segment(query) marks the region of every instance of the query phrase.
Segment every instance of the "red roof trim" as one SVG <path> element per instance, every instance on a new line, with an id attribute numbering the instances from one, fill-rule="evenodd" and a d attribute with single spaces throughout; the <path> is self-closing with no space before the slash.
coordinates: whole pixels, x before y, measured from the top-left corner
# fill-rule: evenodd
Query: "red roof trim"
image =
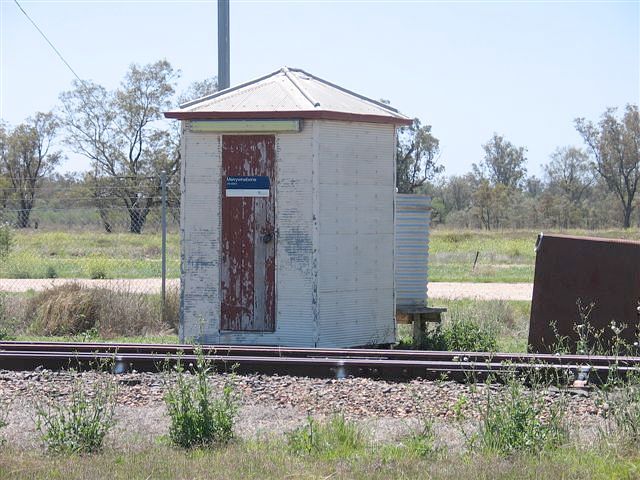
<path id="1" fill-rule="evenodd" d="M 319 110 L 307 111 L 280 111 L 236 112 L 176 111 L 164 112 L 166 118 L 185 120 L 224 120 L 241 119 L 245 120 L 256 119 L 310 119 L 333 120 L 373 123 L 379 123 L 399 125 L 412 125 L 413 119 L 408 119 L 383 115 L 363 114 Z"/>

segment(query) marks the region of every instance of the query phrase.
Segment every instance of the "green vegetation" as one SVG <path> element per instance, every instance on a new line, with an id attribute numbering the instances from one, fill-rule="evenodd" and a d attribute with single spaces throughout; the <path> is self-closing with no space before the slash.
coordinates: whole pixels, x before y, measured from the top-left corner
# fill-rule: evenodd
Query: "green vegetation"
<path id="1" fill-rule="evenodd" d="M 335 415 L 326 421 L 318 422 L 309 416 L 306 424 L 296 429 L 287 436 L 288 446 L 294 454 L 312 454 L 327 458 L 347 458 L 360 452 L 367 445 L 364 433 L 360 426 L 353 421 L 347 420 L 343 415 Z"/>
<path id="2" fill-rule="evenodd" d="M 94 336 L 85 335 L 47 336 L 43 335 L 23 334 L 25 335 L 17 335 L 5 340 L 27 341 L 38 342 L 87 342 L 110 343 L 136 343 L 159 344 L 174 344 L 178 343 L 178 334 L 156 335 L 143 335 L 127 336 L 103 337 L 98 334 Z"/>
<path id="3" fill-rule="evenodd" d="M 605 438 L 609 438 L 613 435 L 617 434 L 621 436 L 625 441 L 637 444 L 640 439 L 640 382 L 638 378 L 634 378 L 622 388 L 617 388 L 609 390 L 603 390 L 601 403 L 606 406 L 606 417 L 608 421 L 605 425 L 603 432 Z"/>
<path id="4" fill-rule="evenodd" d="M 549 406 L 546 404 L 545 393 L 541 384 L 534 382 L 532 388 L 525 388 L 521 380 L 513 375 L 505 378 L 505 387 L 495 392 L 487 383 L 484 390 L 485 401 L 481 403 L 474 402 L 473 406 L 477 411 L 480 421 L 479 429 L 468 437 L 471 448 L 506 455 L 519 451 L 534 453 L 544 450 L 556 448 L 568 440 L 568 429 L 564 422 L 566 410 L 563 400 L 557 400 Z"/>
<path id="5" fill-rule="evenodd" d="M 174 386 L 170 386 L 165 396 L 167 411 L 170 421 L 170 429 L 169 436 L 174 445 L 184 448 L 190 448 L 216 446 L 225 444 L 232 440 L 234 433 L 233 429 L 238 408 L 233 383 L 233 377 L 227 381 L 219 398 L 215 398 L 208 382 L 208 377 L 212 372 L 211 367 L 204 357 L 203 353 L 199 350 L 193 376 L 186 373 L 181 362 L 177 367 L 177 380 Z"/>
<path id="6" fill-rule="evenodd" d="M 9 225 L 5 223 L 0 224 L 0 258 L 4 260 L 8 255 L 13 245 L 13 233 Z"/>
<path id="7" fill-rule="evenodd" d="M 55 400 L 48 399 L 36 406 L 36 426 L 48 451 L 55 453 L 72 453 L 81 454 L 97 452 L 102 448 L 104 437 L 115 424 L 115 383 L 110 377 L 104 377 L 95 390 L 91 392 L 86 391 L 80 379 L 75 381 L 67 403 L 62 403 Z"/>
<path id="8" fill-rule="evenodd" d="M 258 479 L 262 480 L 290 478 L 345 480 L 386 480 L 391 478 L 500 480 L 542 479 L 553 478 L 595 480 L 636 478 L 640 465 L 640 453 L 636 447 L 616 448 L 590 448 L 568 447 L 538 454 L 518 454 L 507 458 L 490 454 L 463 454 L 452 452 L 433 458 L 422 457 L 405 448 L 362 449 L 358 454 L 345 459 L 295 454 L 282 441 L 261 439 L 260 441 L 235 442 L 216 450 L 183 450 L 159 447 L 126 451 L 107 450 L 102 453 L 91 455 L 47 456 L 34 451 L 27 451 L 8 448 L 0 452 L 0 478 L 61 480 L 78 479 L 103 479 L 106 471 L 110 479 L 119 480 L 143 479 L 170 480 L 178 478 L 209 479 Z"/>
<path id="9" fill-rule="evenodd" d="M 0 278 L 159 278 L 161 271 L 161 246 L 159 233 L 145 233 L 141 234 L 119 233 L 12 230 L 11 235 L 11 249 L 0 264 Z M 535 258 L 534 247 L 539 230 L 500 230 L 496 231 L 456 230 L 433 228 L 430 235 L 429 279 L 436 282 L 532 282 Z M 168 277 L 176 279 L 179 275 L 179 237 L 177 233 L 169 233 L 167 243 Z M 596 231 L 576 230 L 562 231 L 566 234 L 614 238 L 640 239 L 640 230 L 602 230 Z M 478 260 L 474 270 L 473 263 L 478 251 Z"/>
<path id="10" fill-rule="evenodd" d="M 451 351 L 486 351 L 491 352 L 497 350 L 497 342 L 494 329 L 486 324 L 482 324 L 470 319 L 464 319 L 456 318 L 442 325 L 438 325 L 433 329 L 427 331 L 423 340 L 422 349 L 428 350 Z"/>
<path id="11" fill-rule="evenodd" d="M 429 280 L 436 282 L 533 282 L 535 255 L 534 247 L 539 231 L 531 230 L 502 230 L 488 231 L 466 230 L 450 230 L 435 228 L 430 233 Z M 640 240 L 640 231 L 636 229 L 622 230 L 611 229 L 594 231 L 580 230 L 561 231 L 564 234 Z M 479 252 L 475 270 L 473 267 L 475 256 Z"/>
<path id="12" fill-rule="evenodd" d="M 6 338 L 32 339 L 39 338 L 50 340 L 54 337 L 85 341 L 123 337 L 138 337 L 144 342 L 151 341 L 149 337 L 168 337 L 174 341 L 178 340 L 174 334 L 178 326 L 179 295 L 176 288 L 168 288 L 166 297 L 165 318 L 163 322 L 160 295 L 139 293 L 126 290 L 112 290 L 104 288 L 88 288 L 76 283 L 69 283 L 37 292 L 30 292 L 15 294 L 0 293 L 0 335 Z"/>
<path id="13" fill-rule="evenodd" d="M 523 352 L 527 351 L 528 329 L 530 310 L 530 302 L 522 301 L 505 301 L 499 300 L 483 301 L 471 299 L 455 300 L 429 298 L 429 304 L 433 306 L 444 307 L 448 309 L 443 318 L 442 326 L 438 329 L 432 326 L 427 334 L 427 343 L 424 348 L 440 350 L 455 347 L 467 346 L 476 348 L 451 348 L 449 349 L 510 352 Z M 399 324 L 398 339 L 401 345 L 405 347 L 411 346 L 412 340 L 412 326 Z"/>
<path id="14" fill-rule="evenodd" d="M 51 232 L 20 230 L 14 230 L 12 234 L 12 248 L 0 264 L 0 278 L 131 278 L 157 278 L 161 276 L 161 236 L 157 233 L 134 234 L 130 233 L 74 232 L 62 231 Z M 177 233 L 168 233 L 167 238 L 167 274 L 169 278 L 177 278 L 179 274 L 179 238 Z"/>

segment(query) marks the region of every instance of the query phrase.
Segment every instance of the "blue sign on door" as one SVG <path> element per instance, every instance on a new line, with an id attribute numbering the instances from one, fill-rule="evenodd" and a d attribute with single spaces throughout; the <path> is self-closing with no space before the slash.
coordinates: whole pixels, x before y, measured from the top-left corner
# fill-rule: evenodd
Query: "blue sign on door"
<path id="1" fill-rule="evenodd" d="M 269 197 L 270 180 L 268 176 L 228 176 L 226 179 L 226 197 Z"/>

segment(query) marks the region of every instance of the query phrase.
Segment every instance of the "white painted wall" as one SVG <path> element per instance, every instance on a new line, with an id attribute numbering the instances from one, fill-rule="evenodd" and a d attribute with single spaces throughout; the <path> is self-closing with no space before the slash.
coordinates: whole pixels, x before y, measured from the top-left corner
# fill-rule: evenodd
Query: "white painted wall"
<path id="1" fill-rule="evenodd" d="M 394 275 L 393 254 L 394 245 L 395 131 L 392 125 L 322 121 L 319 130 L 319 191 L 320 203 L 319 250 L 320 346 L 356 346 L 380 343 L 391 343 L 395 341 Z"/>
<path id="2" fill-rule="evenodd" d="M 274 191 L 276 204 L 276 331 L 271 333 L 220 332 L 220 285 L 221 151 L 221 135 L 213 133 L 194 133 L 185 129 L 183 140 L 181 235 L 182 247 L 183 326 L 180 333 L 181 340 L 196 339 L 201 342 L 212 343 L 312 346 L 316 343 L 312 300 L 313 296 L 312 239 L 312 178 L 311 159 L 313 129 L 310 121 L 303 126 L 302 132 L 276 135 L 276 167 L 277 175 Z"/>
<path id="3" fill-rule="evenodd" d="M 395 341 L 393 270 L 394 148 L 394 126 L 386 125 L 325 121 L 305 121 L 301 132 L 276 135 L 276 297 L 276 331 L 272 333 L 254 333 L 220 332 L 220 301 L 221 135 L 213 133 L 194 133 L 189 131 L 187 122 L 183 137 L 181 235 L 183 324 L 180 334 L 182 340 L 196 339 L 206 343 L 302 346 L 354 346 Z"/>

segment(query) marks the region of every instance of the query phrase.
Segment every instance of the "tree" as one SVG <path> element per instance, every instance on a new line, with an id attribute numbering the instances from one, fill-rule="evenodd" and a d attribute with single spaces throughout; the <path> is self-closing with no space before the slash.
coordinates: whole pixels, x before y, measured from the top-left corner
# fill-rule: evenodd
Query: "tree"
<path id="1" fill-rule="evenodd" d="M 548 185 L 550 189 L 554 190 L 574 206 L 578 206 L 584 198 L 594 181 L 591 168 L 590 168 L 588 155 L 582 150 L 574 147 L 557 148 L 552 154 L 550 163 L 545 166 L 545 173 Z"/>
<path id="2" fill-rule="evenodd" d="M 621 119 L 616 118 L 616 108 L 608 108 L 603 114 L 600 121 L 597 125 L 582 118 L 575 119 L 575 125 L 594 158 L 594 166 L 596 171 L 605 181 L 610 191 L 615 194 L 622 208 L 623 220 L 623 228 L 629 228 L 631 223 L 631 215 L 634 209 L 634 200 L 640 179 L 640 117 L 637 105 L 628 104 Z"/>
<path id="3" fill-rule="evenodd" d="M 162 120 L 162 113 L 171 107 L 175 89 L 175 82 L 179 75 L 165 59 L 143 66 L 132 64 L 117 90 L 109 91 L 96 83 L 75 81 L 73 89 L 61 95 L 64 115 L 63 119 L 67 132 L 67 142 L 75 152 L 82 154 L 92 161 L 96 186 L 104 185 L 104 178 L 112 180 L 109 186 L 113 195 L 123 203 L 129 215 L 129 232 L 141 233 L 151 208 L 158 204 L 161 187 L 159 177 L 162 170 L 171 179 L 179 169 L 179 150 L 175 134 Z"/>
<path id="4" fill-rule="evenodd" d="M 45 113 L 39 112 L 16 127 L 7 134 L 8 130 L 3 126 L 1 135 L 5 138 L 6 145 L 1 148 L 2 168 L 9 182 L 11 191 L 18 204 L 18 212 L 16 225 L 19 229 L 28 227 L 31 213 L 35 200 L 37 190 L 44 176 L 50 173 L 62 158 L 61 152 L 51 151 L 52 144 L 55 138 L 59 125 L 58 121 L 51 112 Z"/>
<path id="5" fill-rule="evenodd" d="M 10 185 L 11 185 L 7 174 L 6 167 L 8 160 L 8 150 L 9 128 L 5 121 L 0 120 L 0 207 L 3 211 L 0 214 L 0 223 L 4 221 L 4 211 L 7 207 L 9 196 L 11 190 Z"/>
<path id="6" fill-rule="evenodd" d="M 502 184 L 492 185 L 485 178 L 479 182 L 473 196 L 473 203 L 481 224 L 486 229 L 497 228 L 504 227 L 503 223 L 505 219 L 511 192 L 509 188 Z"/>
<path id="7" fill-rule="evenodd" d="M 182 104 L 208 96 L 218 91 L 217 77 L 213 77 L 211 78 L 194 82 L 178 97 L 178 104 Z"/>
<path id="8" fill-rule="evenodd" d="M 444 170 L 443 166 L 437 163 L 439 155 L 439 140 L 431 134 L 431 125 L 422 125 L 420 120 L 416 118 L 411 125 L 399 129 L 397 139 L 396 170 L 396 185 L 399 193 L 413 193 L 436 175 Z"/>
<path id="9" fill-rule="evenodd" d="M 526 174 L 526 149 L 523 147 L 516 147 L 510 142 L 504 139 L 504 137 L 494 133 L 493 137 L 485 144 L 482 146 L 485 153 L 484 159 L 479 165 L 473 164 L 472 166 L 474 174 L 479 178 L 487 178 L 492 185 L 502 185 L 508 188 L 515 189 L 520 189 L 525 178 Z"/>

